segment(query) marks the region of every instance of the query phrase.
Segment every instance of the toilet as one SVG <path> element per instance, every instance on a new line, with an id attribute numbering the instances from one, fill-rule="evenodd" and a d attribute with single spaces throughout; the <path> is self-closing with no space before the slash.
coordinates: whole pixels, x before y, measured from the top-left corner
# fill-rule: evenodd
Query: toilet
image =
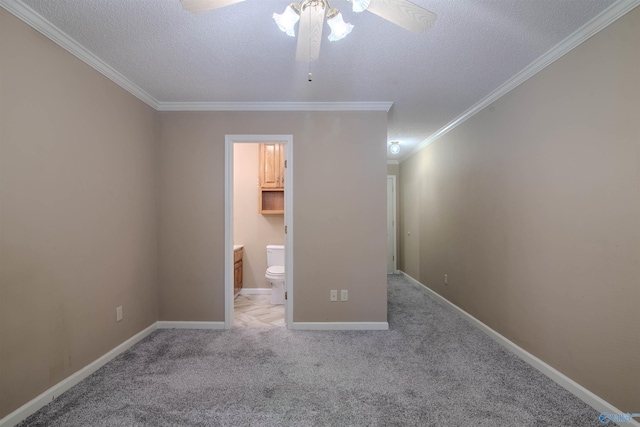
<path id="1" fill-rule="evenodd" d="M 285 271 L 284 267 L 285 261 L 285 247 L 282 245 L 267 245 L 267 268 L 265 276 L 272 284 L 271 303 L 274 304 L 285 304 Z"/>

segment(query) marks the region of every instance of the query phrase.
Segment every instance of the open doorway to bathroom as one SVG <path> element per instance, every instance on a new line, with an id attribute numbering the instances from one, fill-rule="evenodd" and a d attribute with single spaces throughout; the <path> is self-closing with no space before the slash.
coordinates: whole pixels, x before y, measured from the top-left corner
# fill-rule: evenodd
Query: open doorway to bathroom
<path id="1" fill-rule="evenodd" d="M 225 227 L 226 248 L 225 253 L 225 327 L 283 327 L 291 324 L 293 295 L 292 288 L 292 231 L 291 210 L 292 206 L 291 157 L 291 136 L 271 135 L 246 135 L 242 136 L 226 136 Z"/>

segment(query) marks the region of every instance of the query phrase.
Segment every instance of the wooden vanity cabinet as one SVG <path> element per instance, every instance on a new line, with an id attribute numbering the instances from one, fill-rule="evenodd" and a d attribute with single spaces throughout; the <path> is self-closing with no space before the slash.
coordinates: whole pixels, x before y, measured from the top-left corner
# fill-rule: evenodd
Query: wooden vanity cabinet
<path id="1" fill-rule="evenodd" d="M 238 249 L 234 250 L 234 296 L 237 296 L 242 288 L 243 284 L 243 247 Z"/>

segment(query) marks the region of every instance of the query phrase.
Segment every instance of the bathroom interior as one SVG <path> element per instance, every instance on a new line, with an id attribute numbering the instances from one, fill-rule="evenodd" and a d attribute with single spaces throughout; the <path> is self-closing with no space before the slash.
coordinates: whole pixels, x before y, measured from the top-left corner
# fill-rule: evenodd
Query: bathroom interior
<path id="1" fill-rule="evenodd" d="M 285 327 L 284 286 L 284 245 L 285 241 L 284 226 L 284 144 L 266 143 L 245 143 L 235 142 L 233 146 L 233 213 L 234 263 L 234 327 Z"/>

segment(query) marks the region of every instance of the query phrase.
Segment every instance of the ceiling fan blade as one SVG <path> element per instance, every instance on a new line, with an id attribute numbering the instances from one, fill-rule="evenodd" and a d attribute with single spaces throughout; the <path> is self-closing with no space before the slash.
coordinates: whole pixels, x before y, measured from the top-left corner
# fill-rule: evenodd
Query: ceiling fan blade
<path id="1" fill-rule="evenodd" d="M 301 62 L 310 62 L 318 59 L 322 35 L 325 12 L 325 8 L 318 6 L 310 6 L 302 11 L 299 22 L 297 47 L 296 54 L 296 61 Z"/>
<path id="2" fill-rule="evenodd" d="M 245 0 L 180 0 L 183 8 L 188 11 L 196 13 L 215 9 L 223 7 L 244 1 Z"/>
<path id="3" fill-rule="evenodd" d="M 421 33 L 432 26 L 437 18 L 436 14 L 412 3 L 407 0 L 372 0 L 366 10 L 375 14 L 397 25 L 415 33 Z"/>

